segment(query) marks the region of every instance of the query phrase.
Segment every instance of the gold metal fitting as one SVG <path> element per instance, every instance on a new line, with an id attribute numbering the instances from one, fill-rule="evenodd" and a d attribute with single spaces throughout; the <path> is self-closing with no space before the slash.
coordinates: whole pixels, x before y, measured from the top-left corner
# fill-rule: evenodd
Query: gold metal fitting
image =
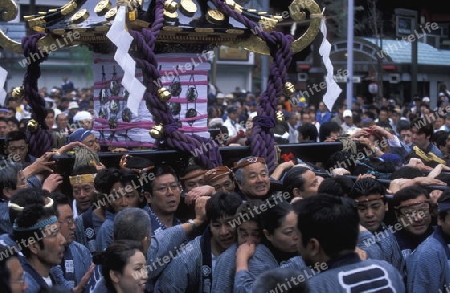
<path id="1" fill-rule="evenodd" d="M 29 20 L 28 19 L 28 23 L 29 27 L 33 27 L 38 26 L 45 24 L 46 24 L 45 16 L 39 16 L 41 17 L 36 17 Z"/>
<path id="2" fill-rule="evenodd" d="M 295 92 L 295 86 L 290 82 L 286 82 L 284 86 L 284 91 L 285 95 L 289 96 L 288 97 L 293 95 Z"/>
<path id="3" fill-rule="evenodd" d="M 180 5 L 180 12 L 189 17 L 191 17 L 196 13 L 197 9 L 197 7 L 195 3 L 191 0 L 181 0 Z"/>
<path id="4" fill-rule="evenodd" d="M 27 123 L 27 127 L 29 131 L 33 133 L 37 131 L 39 127 L 39 125 L 37 121 L 33 119 L 32 119 Z"/>
<path id="5" fill-rule="evenodd" d="M 155 139 L 159 139 L 162 138 L 163 134 L 163 125 L 161 124 L 157 125 L 155 125 L 150 131 L 150 136 Z"/>
<path id="6" fill-rule="evenodd" d="M 105 14 L 106 19 L 108 20 L 112 20 L 116 15 L 118 10 L 117 7 L 115 7 L 111 9 Z"/>
<path id="7" fill-rule="evenodd" d="M 71 19 L 72 22 L 77 24 L 81 23 L 86 20 L 89 16 L 89 11 L 88 13 L 87 9 L 81 9 L 72 16 Z"/>
<path id="8" fill-rule="evenodd" d="M 170 92 L 167 88 L 163 87 L 158 90 L 158 96 L 160 100 L 160 101 L 165 102 L 169 101 L 171 98 L 172 97 Z"/>
<path id="9" fill-rule="evenodd" d="M 215 10 L 209 9 L 206 15 L 206 20 L 212 24 L 220 24 L 224 22 L 225 20 L 225 15 L 221 12 L 217 10 Z"/>
<path id="10" fill-rule="evenodd" d="M 179 5 L 178 3 L 173 0 L 168 0 L 164 2 L 164 9 L 169 12 L 172 13 L 173 13 L 178 9 Z"/>
<path id="11" fill-rule="evenodd" d="M 274 29 L 278 22 L 279 21 L 271 17 L 261 16 L 261 21 L 260 19 L 259 23 L 264 31 L 271 31 Z"/>
<path id="12" fill-rule="evenodd" d="M 23 86 L 19 86 L 21 87 L 15 87 L 12 91 L 12 97 L 17 100 L 19 100 L 23 99 L 24 95 L 24 90 Z"/>
<path id="13" fill-rule="evenodd" d="M 167 11 L 164 11 L 163 14 L 164 19 L 168 21 L 175 21 L 178 17 L 178 12 L 176 12 L 176 11 L 172 13 Z"/>
<path id="14" fill-rule="evenodd" d="M 276 119 L 278 123 L 284 122 L 285 120 L 284 113 L 283 115 L 282 111 L 277 111 L 276 114 Z"/>
<path id="15" fill-rule="evenodd" d="M 96 15 L 102 16 L 106 14 L 110 9 L 111 8 L 111 4 L 109 0 L 103 0 L 99 2 L 98 2 L 94 9 L 94 12 L 98 14 Z"/>

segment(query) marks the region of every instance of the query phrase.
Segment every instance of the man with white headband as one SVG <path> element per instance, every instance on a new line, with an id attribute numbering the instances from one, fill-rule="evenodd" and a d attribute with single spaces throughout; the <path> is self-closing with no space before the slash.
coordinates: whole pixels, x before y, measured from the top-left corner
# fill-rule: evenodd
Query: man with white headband
<path id="1" fill-rule="evenodd" d="M 438 226 L 434 232 L 424 241 L 420 244 L 416 250 L 408 259 L 406 263 L 407 269 L 407 291 L 420 293 L 431 292 L 448 292 L 450 289 L 450 268 L 449 264 L 450 258 L 450 250 L 448 245 L 450 241 L 450 190 L 447 189 L 438 200 Z"/>
<path id="2" fill-rule="evenodd" d="M 11 215 L 15 218 L 13 225 L 13 237 L 19 249 L 23 254 L 25 258 L 22 265 L 26 273 L 25 280 L 28 286 L 27 292 L 42 292 L 56 284 L 57 280 L 50 273 L 50 269 L 54 266 L 60 264 L 64 254 L 66 240 L 60 232 L 60 226 L 53 205 L 53 200 L 46 198 L 47 192 L 37 189 L 18 192 L 15 196 L 27 194 L 30 198 L 30 194 L 34 194 L 34 200 L 23 202 L 19 199 L 13 198 L 9 204 L 10 210 L 15 215 Z"/>
<path id="3" fill-rule="evenodd" d="M 96 252 L 96 236 L 106 217 L 106 206 L 97 204 L 99 200 L 98 195 L 94 187 L 94 181 L 97 171 L 96 167 L 92 166 L 78 166 L 69 177 L 73 192 L 73 212 L 76 226 L 75 235 L 76 241 L 84 245 L 92 252 Z"/>

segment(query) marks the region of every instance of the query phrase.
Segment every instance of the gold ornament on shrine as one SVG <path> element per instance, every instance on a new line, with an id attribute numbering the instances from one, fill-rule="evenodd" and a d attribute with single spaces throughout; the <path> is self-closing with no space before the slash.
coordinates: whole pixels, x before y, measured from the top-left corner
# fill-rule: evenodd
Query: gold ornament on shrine
<path id="1" fill-rule="evenodd" d="M 108 20 L 112 20 L 115 16 L 116 15 L 118 10 L 117 11 L 117 7 L 115 7 L 111 9 L 107 12 L 106 11 L 105 18 Z"/>
<path id="2" fill-rule="evenodd" d="M 206 15 L 206 17 L 207 21 L 212 24 L 217 25 L 219 25 L 225 21 L 225 15 L 221 12 L 217 10 L 209 9 Z"/>
<path id="3" fill-rule="evenodd" d="M 33 133 L 37 131 L 39 127 L 39 125 L 37 121 L 33 119 L 32 119 L 27 123 L 27 127 L 29 131 Z"/>
<path id="4" fill-rule="evenodd" d="M 41 51 L 56 43 L 57 36 L 76 32 L 80 36 L 71 42 L 70 46 L 96 44 L 95 50 L 102 51 L 101 43 L 108 44 L 110 41 L 106 35 L 117 12 L 117 7 L 126 6 L 128 10 L 127 25 L 129 29 L 138 30 L 150 27 L 154 19 L 150 10 L 152 6 L 145 7 L 143 0 L 119 0 L 115 2 L 108 0 L 90 0 L 80 1 L 68 0 L 68 3 L 58 8 L 52 8 L 34 15 L 25 15 L 23 18 L 28 28 L 36 32 L 46 33 L 38 42 L 38 46 Z M 221 45 L 236 48 L 243 48 L 248 51 L 266 55 L 270 55 L 270 49 L 266 41 L 256 34 L 254 27 L 236 26 L 231 23 L 231 18 L 211 5 L 198 5 L 202 1 L 184 0 L 165 0 L 163 16 L 167 22 L 163 25 L 156 41 L 161 44 L 175 43 L 195 46 L 199 43 Z M 292 42 L 290 48 L 293 53 L 300 52 L 312 43 L 320 29 L 320 24 L 323 17 L 323 11 L 314 0 L 292 0 L 286 11 L 289 10 L 291 18 L 297 22 L 309 22 L 309 26 L 301 36 Z M 283 20 L 283 16 L 271 15 L 266 12 L 244 7 L 232 0 L 223 0 L 226 6 L 254 21 L 265 31 L 273 31 L 279 23 Z M 0 0 L 0 21 L 6 22 L 16 19 L 19 11 L 18 6 L 14 0 Z M 21 43 L 11 39 L 0 28 L 0 45 L 8 51 L 23 54 L 23 49 Z M 199 21 L 199 17 L 203 17 L 207 22 Z"/>
<path id="5" fill-rule="evenodd" d="M 276 114 L 276 119 L 277 123 L 280 123 L 285 121 L 285 118 L 283 113 L 281 112 L 283 111 L 277 111 Z"/>
<path id="6" fill-rule="evenodd" d="M 172 97 L 170 92 L 167 88 L 163 87 L 158 90 L 158 99 L 159 97 L 160 101 L 165 102 L 169 101 L 171 98 Z"/>
<path id="7" fill-rule="evenodd" d="M 161 123 L 160 125 L 156 125 L 150 130 L 150 134 L 152 138 L 157 139 L 158 139 L 162 138 L 163 134 L 163 126 Z"/>
<path id="8" fill-rule="evenodd" d="M 164 9 L 169 12 L 172 13 L 176 11 L 178 9 L 179 5 L 176 1 L 172 0 L 168 0 L 164 2 Z"/>
<path id="9" fill-rule="evenodd" d="M 185 15 L 189 17 L 195 16 L 194 15 L 197 10 L 197 8 L 196 4 L 191 1 L 193 0 L 181 0 L 180 5 L 180 11 Z"/>
<path id="10" fill-rule="evenodd" d="M 19 86 L 21 87 L 15 87 L 12 91 L 12 97 L 17 100 L 19 101 L 23 99 L 24 97 L 24 90 L 23 86 Z"/>
<path id="11" fill-rule="evenodd" d="M 108 1 L 110 0 L 102 0 L 95 6 L 94 11 L 97 15 L 102 16 L 106 14 L 110 9 L 111 7 L 111 3 Z"/>
<path id="12" fill-rule="evenodd" d="M 284 86 L 284 92 L 287 97 L 288 97 L 292 96 L 295 92 L 295 86 L 290 82 L 286 82 Z"/>
<path id="13" fill-rule="evenodd" d="M 89 11 L 88 13 L 87 9 L 81 9 L 71 17 L 72 22 L 76 24 L 82 23 L 84 21 L 89 17 Z"/>

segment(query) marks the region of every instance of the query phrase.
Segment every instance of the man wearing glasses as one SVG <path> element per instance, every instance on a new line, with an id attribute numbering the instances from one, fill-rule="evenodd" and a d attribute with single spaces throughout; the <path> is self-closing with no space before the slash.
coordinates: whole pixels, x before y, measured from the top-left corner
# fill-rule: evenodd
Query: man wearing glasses
<path id="1" fill-rule="evenodd" d="M 180 220 L 176 218 L 175 213 L 177 210 L 180 203 L 181 187 L 180 183 L 173 169 L 167 165 L 161 165 L 156 167 L 153 171 L 154 176 L 144 188 L 144 189 L 149 191 L 145 193 L 149 207 L 146 208 L 151 220 L 152 236 L 155 236 L 165 229 L 181 224 Z"/>
<path id="2" fill-rule="evenodd" d="M 449 264 L 450 256 L 450 251 L 448 246 L 450 234 L 450 218 L 449 214 L 450 208 L 450 193 L 447 189 L 438 200 L 437 204 L 438 208 L 438 226 L 432 234 L 422 242 L 408 259 L 406 264 L 408 273 L 407 286 L 408 292 L 415 292 L 419 293 L 426 292 L 448 292 L 450 289 L 450 268 Z"/>
<path id="3" fill-rule="evenodd" d="M 92 259 L 90 251 L 83 245 L 75 241 L 75 225 L 69 197 L 61 193 L 56 192 L 50 195 L 56 205 L 57 219 L 60 225 L 60 231 L 65 240 L 65 249 L 61 264 L 56 266 L 51 269 L 51 273 L 55 278 L 57 285 L 60 285 L 74 292 L 82 292 L 93 271 Z"/>
<path id="4" fill-rule="evenodd" d="M 430 198 L 428 192 L 419 186 L 410 186 L 402 189 L 395 193 L 393 198 L 391 204 L 394 209 L 397 222 L 394 236 L 398 244 L 405 261 L 413 253 L 419 244 L 423 242 L 426 238 L 432 234 L 434 230 L 431 224 L 432 220 L 430 212 Z"/>

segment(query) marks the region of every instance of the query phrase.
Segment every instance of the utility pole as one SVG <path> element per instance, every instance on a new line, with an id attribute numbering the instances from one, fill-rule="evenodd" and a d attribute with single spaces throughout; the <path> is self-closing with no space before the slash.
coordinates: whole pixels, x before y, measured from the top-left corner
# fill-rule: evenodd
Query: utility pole
<path id="1" fill-rule="evenodd" d="M 353 87 L 353 53 L 354 31 L 354 0 L 348 0 L 348 4 L 347 9 L 348 13 L 347 24 L 347 69 L 348 73 L 347 80 L 347 96 L 346 94 L 347 102 L 347 109 L 352 109 Z"/>
<path id="2" fill-rule="evenodd" d="M 396 33 L 397 37 L 415 37 L 417 32 L 417 11 L 413 10 L 398 8 L 400 9 L 395 9 L 396 21 Z M 417 94 L 417 89 L 418 57 L 418 39 L 411 41 L 411 96 Z"/>

